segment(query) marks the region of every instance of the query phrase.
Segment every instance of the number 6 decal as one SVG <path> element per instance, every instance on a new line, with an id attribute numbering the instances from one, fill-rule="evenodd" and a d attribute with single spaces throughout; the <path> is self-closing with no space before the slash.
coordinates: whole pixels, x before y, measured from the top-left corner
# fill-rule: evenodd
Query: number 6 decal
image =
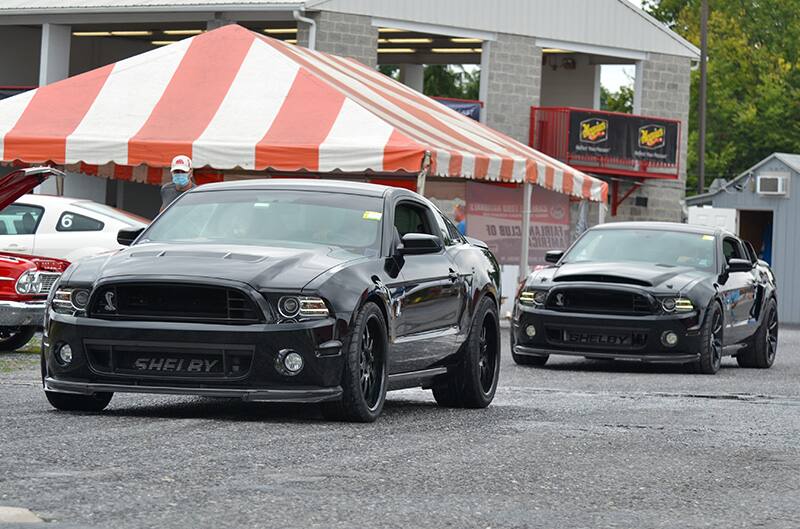
<path id="1" fill-rule="evenodd" d="M 62 216 L 61 220 L 61 224 L 62 228 L 68 229 L 72 227 L 73 221 L 73 216 L 70 214 L 66 214 Z"/>

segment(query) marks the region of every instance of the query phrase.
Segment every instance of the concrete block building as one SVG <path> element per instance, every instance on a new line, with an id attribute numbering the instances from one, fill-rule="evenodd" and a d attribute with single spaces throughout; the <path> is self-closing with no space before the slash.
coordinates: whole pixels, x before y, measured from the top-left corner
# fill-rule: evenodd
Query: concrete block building
<path id="1" fill-rule="evenodd" d="M 390 64 L 399 66 L 403 83 L 422 91 L 424 64 L 472 64 L 480 66 L 480 98 L 483 103 L 482 122 L 520 141 L 531 141 L 531 107 L 600 109 L 600 67 L 609 64 L 635 65 L 634 114 L 674 120 L 679 124 L 677 159 L 670 177 L 635 174 L 640 168 L 615 174 L 613 168 L 597 166 L 596 175 L 614 182 L 610 220 L 680 220 L 685 185 L 690 69 L 699 56 L 699 50 L 626 0 L 145 0 L 122 2 L 114 0 L 0 0 L 0 89 L 41 86 L 225 24 L 234 22 L 283 40 L 356 59 L 368 65 Z M 159 191 L 153 186 L 75 174 L 64 189 L 67 194 L 89 198 L 148 215 Z"/>

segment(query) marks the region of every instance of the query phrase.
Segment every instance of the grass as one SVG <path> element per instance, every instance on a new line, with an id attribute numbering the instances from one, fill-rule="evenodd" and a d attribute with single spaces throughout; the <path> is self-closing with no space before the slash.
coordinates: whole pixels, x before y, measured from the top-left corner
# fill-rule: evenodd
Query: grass
<path id="1" fill-rule="evenodd" d="M 37 333 L 23 348 L 11 353 L 0 353 L 0 373 L 10 373 L 14 371 L 35 368 L 39 362 L 38 356 L 40 352 L 41 342 L 41 334 Z"/>

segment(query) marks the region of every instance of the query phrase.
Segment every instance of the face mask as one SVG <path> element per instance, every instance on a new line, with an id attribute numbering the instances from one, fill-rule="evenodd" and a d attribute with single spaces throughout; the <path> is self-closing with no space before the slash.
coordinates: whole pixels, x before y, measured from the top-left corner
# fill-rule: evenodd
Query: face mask
<path id="1" fill-rule="evenodd" d="M 187 173 L 179 173 L 177 172 L 172 174 L 172 180 L 175 185 L 182 187 L 188 185 L 189 181 L 189 177 Z"/>

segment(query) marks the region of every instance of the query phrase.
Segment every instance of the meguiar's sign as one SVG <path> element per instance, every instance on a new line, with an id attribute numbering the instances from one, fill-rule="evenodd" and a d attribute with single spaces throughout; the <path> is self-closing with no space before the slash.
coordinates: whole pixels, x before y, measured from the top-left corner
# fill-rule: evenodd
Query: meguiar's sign
<path id="1" fill-rule="evenodd" d="M 669 164 L 675 164 L 677 160 L 679 126 L 678 122 L 631 115 L 573 110 L 570 114 L 569 151 L 571 155 L 582 156 L 593 156 L 623 160 L 632 160 L 658 162 Z"/>

